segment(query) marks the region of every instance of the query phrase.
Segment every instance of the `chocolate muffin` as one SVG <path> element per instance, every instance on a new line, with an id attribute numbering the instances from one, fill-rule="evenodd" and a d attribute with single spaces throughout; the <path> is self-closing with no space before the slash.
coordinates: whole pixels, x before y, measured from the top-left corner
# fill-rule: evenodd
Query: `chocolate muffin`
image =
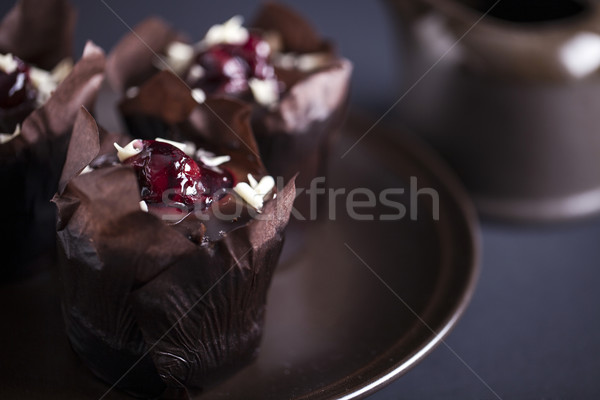
<path id="1" fill-rule="evenodd" d="M 178 138 L 179 142 L 157 138 L 118 144 L 111 151 L 106 142 L 106 134 L 84 108 L 80 111 L 71 141 L 58 192 L 54 199 L 59 211 L 57 230 L 60 248 L 60 273 L 63 286 L 63 311 L 69 338 L 74 349 L 93 372 L 108 383 L 137 396 L 148 397 L 185 397 L 189 391 L 199 390 L 229 376 L 253 360 L 258 351 L 264 320 L 266 295 L 283 243 L 283 231 L 288 222 L 295 193 L 293 181 L 283 188 L 277 188 L 261 162 L 250 126 L 251 109 L 237 100 L 210 99 L 201 105 L 177 77 L 165 70 L 151 78 L 127 104 L 133 114 L 147 116 L 149 134 L 161 132 Z"/>

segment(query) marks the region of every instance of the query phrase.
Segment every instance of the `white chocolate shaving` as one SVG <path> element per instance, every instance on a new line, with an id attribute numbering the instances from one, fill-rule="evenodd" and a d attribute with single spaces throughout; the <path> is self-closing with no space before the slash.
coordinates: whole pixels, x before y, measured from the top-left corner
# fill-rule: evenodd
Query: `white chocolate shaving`
<path id="1" fill-rule="evenodd" d="M 155 140 L 159 142 L 161 142 L 169 144 L 175 147 L 184 152 L 187 156 L 192 157 L 196 151 L 196 147 L 194 143 L 188 141 L 186 142 L 179 142 L 165 139 L 161 138 L 156 138 Z"/>
<path id="2" fill-rule="evenodd" d="M 196 146 L 193 142 L 189 141 L 184 142 L 184 143 L 186 146 L 184 152 L 185 152 L 187 156 L 192 157 L 194 156 L 196 150 Z"/>
<path id="3" fill-rule="evenodd" d="M 255 100 L 260 104 L 265 106 L 269 106 L 275 104 L 279 99 L 279 86 L 277 80 L 273 79 L 267 79 L 263 80 L 252 78 L 247 82 L 251 90 Z"/>
<path id="4" fill-rule="evenodd" d="M 212 167 L 217 167 L 231 160 L 231 158 L 229 155 L 217 156 L 213 153 L 205 150 L 206 149 L 198 149 L 195 154 L 195 158 L 199 160 L 207 166 Z"/>
<path id="5" fill-rule="evenodd" d="M 212 158 L 203 158 L 201 161 L 206 165 L 210 167 L 217 167 L 231 160 L 231 158 L 228 154 L 223 156 L 219 156 Z"/>
<path id="6" fill-rule="evenodd" d="M 258 185 L 258 181 L 250 174 L 247 175 L 247 176 L 250 186 L 254 188 L 255 187 Z"/>
<path id="7" fill-rule="evenodd" d="M 79 174 L 79 175 L 83 175 L 93 171 L 93 170 L 88 164 Z"/>
<path id="8" fill-rule="evenodd" d="M 8 133 L 0 133 L 0 144 L 4 144 L 12 140 L 16 137 L 21 134 L 21 128 L 19 124 L 17 124 L 13 133 L 12 134 Z"/>
<path id="9" fill-rule="evenodd" d="M 188 74 L 188 80 L 191 81 L 195 81 L 200 79 L 205 75 L 205 71 L 203 67 L 197 64 L 190 66 L 190 68 Z"/>
<path id="10" fill-rule="evenodd" d="M 0 69 L 4 71 L 7 75 L 15 71 L 18 67 L 18 65 L 14 57 L 11 53 L 6 53 L 8 54 L 0 54 Z"/>
<path id="11" fill-rule="evenodd" d="M 63 59 L 52 69 L 51 73 L 52 77 L 55 82 L 60 83 L 70 74 L 74 66 L 73 60 L 69 57 Z"/>
<path id="12" fill-rule="evenodd" d="M 275 185 L 275 181 L 273 177 L 269 176 L 264 176 L 258 183 L 253 176 L 249 174 L 248 177 L 249 183 L 243 182 L 238 183 L 234 188 L 234 190 L 242 199 L 259 212 L 262 210 L 264 203 L 264 198 L 271 192 Z"/>
<path id="13" fill-rule="evenodd" d="M 31 81 L 38 91 L 36 100 L 39 106 L 43 105 L 50 97 L 60 83 L 69 75 L 73 68 L 73 61 L 69 58 L 65 58 L 59 62 L 53 70 L 49 72 L 45 70 L 34 67 L 30 67 L 30 71 L 29 73 Z"/>
<path id="14" fill-rule="evenodd" d="M 204 103 L 206 99 L 206 95 L 204 91 L 202 89 L 196 88 L 191 90 L 191 94 L 195 101 L 200 104 Z"/>
<path id="15" fill-rule="evenodd" d="M 291 53 L 276 53 L 273 57 L 273 64 L 278 67 L 288 69 L 297 69 L 304 72 L 309 72 L 328 65 L 332 62 L 332 58 L 330 54 L 325 52 L 318 52 L 314 53 L 301 54 Z"/>
<path id="16" fill-rule="evenodd" d="M 262 195 L 263 197 L 267 195 L 274 187 L 275 185 L 275 181 L 273 177 L 269 176 L 264 176 L 258 183 L 254 188 L 257 194 Z"/>
<path id="17" fill-rule="evenodd" d="M 52 74 L 49 72 L 35 67 L 31 67 L 29 73 L 30 79 L 32 83 L 37 89 L 37 101 L 38 105 L 42 105 L 50 98 L 51 94 L 55 91 L 58 84 L 53 78 Z"/>
<path id="18" fill-rule="evenodd" d="M 169 144 L 183 151 L 185 150 L 186 144 L 181 142 L 178 142 L 161 138 L 157 138 L 155 139 L 157 142 L 161 142 Z"/>
<path id="19" fill-rule="evenodd" d="M 139 202 L 140 209 L 144 212 L 148 212 L 149 211 L 148 206 L 146 202 L 142 200 L 142 201 Z"/>
<path id="20" fill-rule="evenodd" d="M 237 15 L 222 24 L 214 25 L 209 29 L 201 43 L 204 46 L 209 47 L 215 45 L 224 43 L 227 44 L 243 44 L 248 40 L 249 36 L 248 30 L 242 26 L 244 17 Z"/>
<path id="21" fill-rule="evenodd" d="M 140 139 L 136 139 L 128 143 L 125 147 L 121 147 L 118 143 L 114 142 L 114 146 L 117 150 L 117 155 L 120 161 L 123 162 L 129 158 L 136 155 L 141 152 L 142 148 L 142 144 Z"/>
<path id="22" fill-rule="evenodd" d="M 297 68 L 302 71 L 311 71 L 328 65 L 331 63 L 332 59 L 330 54 L 321 52 L 323 53 L 311 53 L 302 55 L 298 58 L 297 63 Z"/>
<path id="23" fill-rule="evenodd" d="M 166 58 L 166 62 L 172 69 L 177 75 L 183 74 L 190 64 L 194 56 L 194 48 L 190 45 L 179 41 L 175 41 L 169 44 L 165 52 Z"/>
<path id="24" fill-rule="evenodd" d="M 184 143 L 185 147 L 184 152 L 188 157 L 193 157 L 195 153 L 196 149 L 196 145 L 192 142 L 191 141 L 187 141 L 185 142 Z"/>
<path id="25" fill-rule="evenodd" d="M 259 197 L 251 186 L 244 182 L 239 182 L 234 188 L 234 190 L 244 201 L 257 210 L 262 209 L 263 204 L 263 200 Z"/>

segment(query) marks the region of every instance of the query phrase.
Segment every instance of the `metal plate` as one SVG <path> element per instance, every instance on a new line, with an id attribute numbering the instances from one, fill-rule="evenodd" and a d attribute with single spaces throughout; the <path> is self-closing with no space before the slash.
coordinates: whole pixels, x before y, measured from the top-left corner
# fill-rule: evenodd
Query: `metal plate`
<path id="1" fill-rule="evenodd" d="M 479 245 L 476 217 L 470 202 L 454 177 L 434 154 L 412 137 L 377 128 L 342 158 L 343 154 L 370 125 L 352 119 L 331 161 L 333 167 L 327 186 L 338 191 L 333 201 L 330 191 L 323 197 L 317 221 L 294 221 L 281 262 L 269 293 L 267 318 L 262 347 L 256 362 L 233 377 L 198 396 L 204 399 L 347 399 L 364 397 L 406 372 L 438 344 L 454 325 L 468 303 L 476 281 Z M 60 282 L 53 267 L 52 257 L 39 259 L 33 272 L 26 277 L 0 286 L 0 313 L 3 317 L 3 328 L 0 332 L 1 359 L 0 366 L 0 398 L 41 399 L 99 399 L 109 387 L 96 379 L 73 354 L 63 330 L 59 296 Z M 375 207 L 357 207 L 353 210 L 358 216 L 373 215 L 373 221 L 350 218 L 346 204 L 351 195 L 356 200 L 369 200 L 367 194 L 351 191 L 357 188 L 369 188 L 375 195 Z M 382 191 L 389 188 L 404 189 L 404 194 L 388 192 L 383 203 L 380 197 Z M 106 394 L 105 399 L 129 398 L 116 390 Z"/>

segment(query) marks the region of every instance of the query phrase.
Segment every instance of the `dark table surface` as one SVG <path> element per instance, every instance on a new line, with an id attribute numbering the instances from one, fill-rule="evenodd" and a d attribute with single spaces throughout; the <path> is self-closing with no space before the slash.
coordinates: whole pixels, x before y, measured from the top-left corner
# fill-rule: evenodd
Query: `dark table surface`
<path id="1" fill-rule="evenodd" d="M 483 222 L 481 227 L 482 245 L 481 276 L 472 302 L 456 327 L 438 348 L 406 374 L 368 399 L 374 400 L 403 399 L 600 399 L 600 383 L 597 378 L 600 372 L 600 270 L 597 263 L 600 258 L 600 217 L 582 221 L 538 226 L 513 225 Z M 392 20 L 382 2 L 328 0 L 287 1 L 309 17 L 323 34 L 336 40 L 342 53 L 355 63 L 352 106 L 369 111 L 375 119 L 384 114 L 400 96 L 401 61 L 397 54 Z M 188 32 L 204 32 L 211 23 L 224 20 L 236 13 L 251 17 L 259 1 L 158 1 L 73 0 L 79 10 L 75 50 L 80 52 L 86 40 L 90 38 L 107 50 L 127 31 L 125 24 L 133 25 L 149 15 L 159 14 Z M 380 122 L 389 126 L 397 122 L 392 111 Z M 0 13 L 4 13 L 11 2 L 2 2 Z"/>

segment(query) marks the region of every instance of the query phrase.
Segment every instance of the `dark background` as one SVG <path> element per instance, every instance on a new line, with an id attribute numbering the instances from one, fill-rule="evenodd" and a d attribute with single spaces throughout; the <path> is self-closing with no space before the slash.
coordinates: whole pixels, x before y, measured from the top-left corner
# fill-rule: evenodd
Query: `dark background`
<path id="1" fill-rule="evenodd" d="M 424 360 L 394 383 L 369 398 L 374 400 L 405 399 L 600 399 L 600 296 L 599 245 L 600 219 L 592 218 L 588 220 L 541 226 L 506 225 L 484 221 L 481 228 L 483 250 L 481 274 L 477 290 L 467 311 L 446 340 Z M 381 1 L 306 0 L 288 2 L 308 17 L 324 35 L 336 40 L 341 52 L 355 63 L 352 99 L 353 110 L 367 110 L 377 119 L 400 97 L 401 61 L 398 55 L 393 20 Z M 160 15 L 198 40 L 212 23 L 224 21 L 235 13 L 251 18 L 259 1 L 127 1 L 105 0 L 128 25 L 134 25 L 148 15 Z M 76 39 L 76 53 L 80 54 L 86 39 L 92 39 L 108 51 L 128 29 L 101 0 L 73 0 L 79 11 Z M 392 111 L 381 123 L 392 126 L 398 122 Z M 0 14 L 4 14 L 12 2 L 4 0 L 0 6 Z"/>

